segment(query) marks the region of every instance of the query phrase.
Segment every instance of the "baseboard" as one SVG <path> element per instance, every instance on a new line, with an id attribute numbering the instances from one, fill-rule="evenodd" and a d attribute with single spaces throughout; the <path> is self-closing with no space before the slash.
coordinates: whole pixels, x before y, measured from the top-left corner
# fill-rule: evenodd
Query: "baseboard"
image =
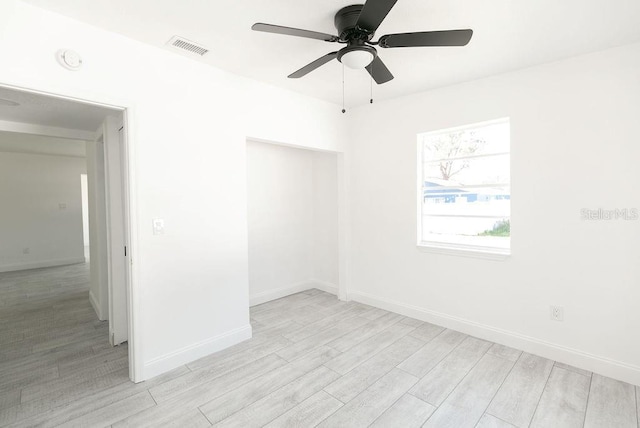
<path id="1" fill-rule="evenodd" d="M 185 347 L 175 351 L 156 358 L 152 359 L 144 364 L 141 380 L 147 380 L 181 366 L 249 339 L 252 337 L 252 327 L 248 325 Z"/>
<path id="2" fill-rule="evenodd" d="M 309 281 L 311 285 L 311 288 L 315 288 L 320 290 L 331 294 L 336 295 L 338 294 L 338 286 L 332 283 L 331 283 L 317 279 L 312 279 Z"/>
<path id="3" fill-rule="evenodd" d="M 308 279 L 310 280 L 303 281 L 284 287 L 255 294 L 250 296 L 250 306 L 254 306 L 294 294 L 316 288 L 325 292 L 337 295 L 337 286 L 327 282 L 316 279 Z"/>
<path id="4" fill-rule="evenodd" d="M 533 354 L 570 365 L 632 384 L 640 386 L 640 367 L 556 344 L 515 332 L 493 327 L 465 319 L 386 299 L 363 292 L 349 292 L 349 298 L 355 301 L 435 324 L 483 339 L 509 346 Z"/>
<path id="5" fill-rule="evenodd" d="M 308 290 L 313 288 L 309 281 L 302 281 L 288 286 L 255 294 L 250 296 L 250 306 L 255 306 L 263 303 L 281 298 L 293 294 Z"/>
<path id="6" fill-rule="evenodd" d="M 51 267 L 82 263 L 86 262 L 84 256 L 82 257 L 76 258 L 58 259 L 42 261 L 21 263 L 8 265 L 0 265 L 0 272 L 6 272 L 24 270 L 40 268 Z"/>
<path id="7" fill-rule="evenodd" d="M 92 306 L 97 316 L 100 321 L 105 321 L 107 317 L 103 317 L 103 315 L 100 310 L 100 305 L 93 292 L 93 290 L 89 290 L 89 299 Z"/>

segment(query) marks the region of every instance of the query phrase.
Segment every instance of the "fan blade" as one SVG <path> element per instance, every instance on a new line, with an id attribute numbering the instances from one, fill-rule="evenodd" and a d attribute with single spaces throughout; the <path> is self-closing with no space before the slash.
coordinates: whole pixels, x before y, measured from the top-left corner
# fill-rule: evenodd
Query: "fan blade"
<path id="1" fill-rule="evenodd" d="M 463 30 L 433 31 L 427 32 L 406 33 L 386 35 L 381 37 L 378 42 L 379 46 L 383 48 L 410 47 L 450 46 L 464 46 L 468 44 L 473 34 L 472 29 L 465 29 Z"/>
<path id="2" fill-rule="evenodd" d="M 304 76 L 337 57 L 338 52 L 332 52 L 312 62 L 305 66 L 288 76 L 288 78 L 299 78 Z"/>
<path id="3" fill-rule="evenodd" d="M 366 68 L 369 73 L 376 82 L 378 84 L 382 84 L 387 82 L 393 79 L 394 77 L 386 66 L 378 55 Z"/>
<path id="4" fill-rule="evenodd" d="M 315 39 L 330 42 L 336 42 L 339 38 L 335 36 L 328 34 L 312 31 L 287 27 L 261 23 L 256 23 L 251 27 L 253 31 L 257 31 L 280 34 Z"/>
<path id="5" fill-rule="evenodd" d="M 398 0 L 367 0 L 358 18 L 356 25 L 361 28 L 372 32 L 375 32 L 397 1 Z"/>

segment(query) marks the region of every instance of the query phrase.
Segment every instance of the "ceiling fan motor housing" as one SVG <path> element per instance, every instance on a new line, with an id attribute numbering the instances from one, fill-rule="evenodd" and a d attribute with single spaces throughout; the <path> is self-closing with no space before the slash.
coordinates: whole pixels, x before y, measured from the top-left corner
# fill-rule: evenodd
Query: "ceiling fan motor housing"
<path id="1" fill-rule="evenodd" d="M 352 5 L 340 9 L 336 14 L 334 20 L 335 26 L 338 31 L 340 40 L 344 42 L 350 42 L 356 40 L 358 40 L 362 42 L 369 41 L 373 38 L 374 32 L 356 26 L 356 24 L 364 5 Z"/>

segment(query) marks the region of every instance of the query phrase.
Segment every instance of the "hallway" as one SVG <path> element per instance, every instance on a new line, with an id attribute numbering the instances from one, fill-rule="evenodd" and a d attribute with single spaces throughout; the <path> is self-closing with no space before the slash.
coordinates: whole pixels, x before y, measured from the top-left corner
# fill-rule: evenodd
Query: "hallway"
<path id="1" fill-rule="evenodd" d="M 0 426 L 65 405 L 114 385 L 128 383 L 128 356 L 126 345 L 114 348 L 108 343 L 108 322 L 99 321 L 89 301 L 89 263 L 66 266 L 0 273 Z"/>

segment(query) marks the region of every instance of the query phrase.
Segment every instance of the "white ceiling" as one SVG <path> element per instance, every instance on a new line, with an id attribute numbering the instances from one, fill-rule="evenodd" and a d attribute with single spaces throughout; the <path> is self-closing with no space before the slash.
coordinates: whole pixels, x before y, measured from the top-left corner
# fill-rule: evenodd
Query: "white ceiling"
<path id="1" fill-rule="evenodd" d="M 85 157 L 85 153 L 86 143 L 83 141 L 49 137 L 45 136 L 33 135 L 0 131 L 0 152 L 28 153 L 79 157 Z"/>
<path id="2" fill-rule="evenodd" d="M 10 100 L 20 104 L 16 106 L 7 106 L 0 102 L 0 120 L 33 124 L 37 125 L 95 132 L 102 123 L 107 115 L 121 114 L 120 112 L 102 107 L 26 92 L 0 87 L 0 99 Z"/>
<path id="3" fill-rule="evenodd" d="M 452 0 L 446 1 L 424 0 L 399 0 L 377 32 L 377 36 L 399 32 L 470 28 L 475 32 L 469 46 L 461 48 L 419 48 L 379 49 L 379 53 L 395 76 L 393 81 L 374 88 L 374 98 L 385 99 L 479 78 L 624 44 L 640 41 L 640 0 Z M 212 51 L 202 61 L 229 71 L 336 103 L 342 103 L 342 65 L 335 61 L 299 80 L 287 79 L 287 75 L 315 59 L 342 46 L 319 41 L 250 31 L 251 25 L 257 21 L 336 34 L 332 18 L 338 9 L 353 3 L 353 0 L 236 0 L 227 2 L 204 0 L 95 0 L 88 2 L 73 0 L 25 0 L 31 3 L 156 46 L 163 46 L 175 34 L 203 44 Z M 347 105 L 368 103 L 370 80 L 366 71 L 346 71 Z"/>

